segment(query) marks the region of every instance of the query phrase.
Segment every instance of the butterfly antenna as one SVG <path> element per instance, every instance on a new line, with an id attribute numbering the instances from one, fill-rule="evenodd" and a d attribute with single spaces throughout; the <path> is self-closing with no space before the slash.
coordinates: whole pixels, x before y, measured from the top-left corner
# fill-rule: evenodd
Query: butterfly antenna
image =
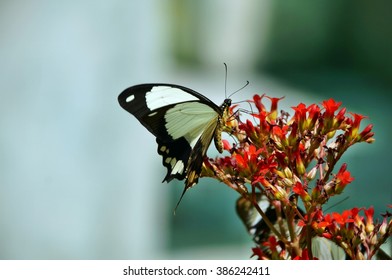
<path id="1" fill-rule="evenodd" d="M 226 63 L 224 63 L 225 71 L 225 95 L 226 99 L 231 97 L 232 96 L 236 93 L 240 91 L 245 88 L 245 87 L 249 85 L 249 81 L 245 82 L 247 83 L 239 89 L 232 93 L 228 96 L 227 95 L 227 82 L 228 72 L 228 68 Z"/>
<path id="2" fill-rule="evenodd" d="M 228 70 L 227 65 L 228 64 L 224 63 L 225 71 L 225 98 L 227 98 L 227 82 Z"/>
<path id="3" fill-rule="evenodd" d="M 230 94 L 227 98 L 229 98 L 235 94 L 236 93 L 242 90 L 249 85 L 249 81 L 246 81 L 245 85 L 243 86 L 239 89 Z"/>
<path id="4" fill-rule="evenodd" d="M 176 213 L 176 211 L 184 196 L 188 188 L 188 187 L 185 186 L 183 191 L 177 203 L 173 212 L 173 215 L 177 214 Z"/>

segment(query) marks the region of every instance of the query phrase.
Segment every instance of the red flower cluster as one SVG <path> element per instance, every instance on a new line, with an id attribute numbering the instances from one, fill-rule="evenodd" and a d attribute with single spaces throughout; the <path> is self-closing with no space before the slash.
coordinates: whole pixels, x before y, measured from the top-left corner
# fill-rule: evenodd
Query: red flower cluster
<path id="1" fill-rule="evenodd" d="M 273 239 L 259 241 L 253 253 L 262 259 L 271 258 L 303 258 L 314 259 L 310 244 L 312 236 L 318 235 L 332 240 L 342 247 L 351 258 L 360 258 L 358 251 L 367 248 L 367 255 L 373 255 L 386 235 L 390 233 L 392 225 L 388 216 L 382 224 L 373 224 L 373 220 L 366 218 L 363 231 L 360 222 L 365 220 L 353 209 L 346 212 L 323 215 L 322 207 L 331 197 L 342 193 L 347 185 L 354 180 L 347 168 L 347 164 L 342 164 L 336 174 L 332 173 L 335 166 L 345 151 L 354 144 L 362 142 L 373 143 L 372 124 L 360 132 L 360 124 L 365 117 L 356 113 L 346 116 L 346 108 L 340 108 L 341 103 L 330 99 L 321 103 L 321 107 L 316 104 L 308 106 L 302 103 L 292 108 L 294 112 L 293 118 L 285 112 L 278 113 L 278 104 L 281 98 L 273 98 L 263 95 L 255 95 L 250 103 L 254 105 L 255 111 L 249 114 L 252 120 L 241 121 L 239 117 L 227 119 L 225 130 L 237 139 L 232 145 L 227 141 L 223 141 L 224 149 L 229 152 L 228 156 L 204 160 L 202 176 L 211 177 L 223 182 L 238 192 L 255 207 L 271 231 Z M 277 226 L 269 219 L 258 205 L 257 198 L 264 195 L 274 207 L 279 225 Z M 365 235 L 371 223 L 377 231 L 371 236 Z M 300 211 L 297 206 L 298 199 L 303 200 L 304 212 Z M 262 101 L 267 99 L 271 102 L 269 111 Z M 377 242 L 369 243 L 363 238 L 377 238 Z M 363 209 L 367 218 L 370 214 L 369 210 Z M 355 246 L 347 245 L 348 237 Z M 288 224 L 282 225 L 283 219 Z"/>
<path id="2" fill-rule="evenodd" d="M 367 208 L 354 208 L 350 210 L 346 210 L 342 214 L 334 212 L 330 214 L 323 215 L 319 215 L 320 221 L 312 221 L 312 226 L 315 231 L 322 236 L 333 241 L 341 247 L 351 259 L 371 259 L 377 252 L 380 247 L 392 233 L 391 221 L 389 220 L 390 214 L 385 214 L 382 223 L 375 224 L 373 219 L 374 211 L 373 207 Z M 300 221 L 298 226 L 305 226 L 304 221 Z M 359 215 L 360 211 L 364 211 L 364 216 Z"/>

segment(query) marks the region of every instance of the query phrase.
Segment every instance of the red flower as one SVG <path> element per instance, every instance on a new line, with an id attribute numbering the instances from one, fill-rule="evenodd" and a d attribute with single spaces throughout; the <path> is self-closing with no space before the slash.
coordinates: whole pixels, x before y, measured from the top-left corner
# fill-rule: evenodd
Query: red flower
<path id="1" fill-rule="evenodd" d="M 288 141 L 286 137 L 286 135 L 289 129 L 289 126 L 286 125 L 282 127 L 276 125 L 272 127 L 271 137 L 275 142 L 275 144 L 279 150 L 284 150 L 284 148 L 288 146 Z"/>
<path id="2" fill-rule="evenodd" d="M 278 136 L 278 138 L 282 140 L 285 139 L 287 133 L 289 128 L 288 126 L 282 126 L 284 127 L 277 126 L 273 126 L 272 130 L 272 134 Z"/>
<path id="3" fill-rule="evenodd" d="M 293 107 L 291 108 L 295 110 L 294 119 L 298 124 L 300 128 L 301 131 L 305 130 L 304 129 L 305 122 L 307 110 L 306 105 L 302 103 L 301 103 L 295 107 Z"/>
<path id="4" fill-rule="evenodd" d="M 339 171 L 336 176 L 336 183 L 335 190 L 335 194 L 338 194 L 342 192 L 347 184 L 351 183 L 354 179 L 351 175 L 349 171 L 345 170 L 347 169 L 347 165 L 345 162 L 341 167 Z"/>
<path id="5" fill-rule="evenodd" d="M 306 127 L 309 130 L 313 129 L 314 126 L 320 114 L 320 107 L 315 104 L 311 104 L 307 109 L 309 114 Z"/>
<path id="6" fill-rule="evenodd" d="M 252 248 L 252 250 L 253 254 L 252 254 L 251 258 L 255 256 L 259 257 L 258 258 L 258 260 L 265 260 L 269 259 L 264 253 L 262 249 L 258 247 L 254 247 L 256 248 Z"/>
<path id="7" fill-rule="evenodd" d="M 301 197 L 303 201 L 310 201 L 311 199 L 311 198 L 308 193 L 305 189 L 303 185 L 299 182 L 297 182 L 293 188 L 293 192 L 297 194 Z"/>
<path id="8" fill-rule="evenodd" d="M 354 117 L 354 119 L 350 119 L 348 118 L 347 122 L 350 126 L 350 127 L 347 134 L 348 134 L 347 138 L 349 142 L 354 141 L 361 141 L 360 136 L 358 133 L 361 121 L 365 118 L 367 118 L 367 117 L 360 114 L 353 113 L 349 113 Z M 370 129 L 368 128 L 364 128 L 368 130 Z"/>
<path id="9" fill-rule="evenodd" d="M 279 245 L 279 243 L 277 241 L 275 236 L 271 236 L 267 239 L 269 240 L 264 242 L 263 243 L 262 245 L 270 249 L 272 253 L 277 252 L 277 248 Z"/>
<path id="10" fill-rule="evenodd" d="M 342 102 L 337 102 L 331 98 L 331 99 L 322 102 L 322 104 L 325 109 L 325 111 L 323 115 L 323 121 L 324 125 L 323 129 L 323 133 L 327 133 L 332 132 L 340 125 L 334 117 L 335 111 L 340 107 L 341 103 Z M 339 113 L 343 112 L 343 110 L 342 109 Z"/>
<path id="11" fill-rule="evenodd" d="M 250 120 L 246 120 L 246 123 L 241 123 L 239 126 L 240 129 L 245 131 L 248 136 L 253 135 L 251 134 L 255 133 L 256 129 L 252 122 Z"/>
<path id="12" fill-rule="evenodd" d="M 332 216 L 335 222 L 341 225 L 345 225 L 347 223 L 351 223 L 355 221 L 351 218 L 351 210 L 346 210 L 341 214 L 340 214 L 336 212 L 332 213 Z"/>
<path id="13" fill-rule="evenodd" d="M 235 157 L 239 166 L 240 167 L 244 169 L 250 168 L 253 169 L 253 167 L 257 166 L 258 161 L 258 157 L 261 152 L 261 149 L 257 150 L 256 151 L 256 147 L 253 145 L 249 145 L 248 150 L 245 150 L 243 154 L 244 155 L 238 154 L 236 154 Z"/>
<path id="14" fill-rule="evenodd" d="M 259 112 L 265 112 L 266 110 L 266 109 L 262 102 L 261 102 L 263 98 L 265 95 L 266 94 L 260 95 L 262 96 L 256 94 L 256 95 L 253 96 L 253 101 L 256 107 Z"/>
<path id="15" fill-rule="evenodd" d="M 364 211 L 366 218 L 366 226 L 365 228 L 367 233 L 369 233 L 373 231 L 374 229 L 373 217 L 374 213 L 374 208 L 372 207 L 371 206 L 368 210 L 364 209 Z"/>
<path id="16" fill-rule="evenodd" d="M 340 172 L 337 174 L 338 184 L 340 183 L 340 185 L 344 186 L 352 182 L 354 179 L 351 175 L 349 171 L 342 171 L 344 172 Z"/>
<path id="17" fill-rule="evenodd" d="M 285 97 L 277 98 L 273 98 L 266 96 L 267 98 L 271 100 L 271 108 L 270 113 L 269 117 L 270 115 L 270 120 L 275 120 L 277 118 L 278 112 L 277 107 L 278 109 L 278 102 Z"/>
<path id="18" fill-rule="evenodd" d="M 341 126 L 340 125 L 345 119 L 346 108 L 342 108 L 338 113 L 336 116 L 336 121 L 337 121 L 339 125 L 337 126 Z"/>
<path id="19" fill-rule="evenodd" d="M 270 126 L 267 120 L 268 116 L 268 112 L 262 111 L 257 114 L 253 114 L 254 117 L 258 118 L 260 122 L 259 125 L 259 129 L 264 132 L 269 132 L 270 130 Z"/>
<path id="20" fill-rule="evenodd" d="M 323 107 L 325 108 L 325 112 L 324 117 L 327 118 L 332 118 L 334 115 L 335 111 L 339 108 L 342 103 L 343 102 L 337 102 L 331 98 L 331 99 L 322 102 Z"/>
<path id="21" fill-rule="evenodd" d="M 353 128 L 355 128 L 359 129 L 360 124 L 362 120 L 362 119 L 367 118 L 367 117 L 360 114 L 352 113 L 350 113 L 354 118 L 352 125 Z"/>
<path id="22" fill-rule="evenodd" d="M 269 126 L 265 119 L 264 120 L 260 120 L 260 125 L 256 126 L 249 120 L 248 121 L 247 119 L 245 123 L 240 123 L 239 125 L 239 129 L 243 131 L 250 140 L 257 146 L 262 146 L 265 139 L 262 135 L 268 135 L 269 130 Z M 252 114 L 254 117 L 259 118 L 261 114 Z M 261 131 L 261 127 L 265 128 L 266 129 Z M 247 138 L 242 136 L 242 137 L 246 139 Z"/>
<path id="23" fill-rule="evenodd" d="M 359 141 L 367 141 L 365 142 L 370 143 L 374 142 L 374 139 L 372 137 L 374 136 L 374 132 L 371 132 L 373 125 L 372 124 L 368 124 L 370 125 L 366 126 L 364 130 L 360 133 L 359 137 Z"/>
<path id="24" fill-rule="evenodd" d="M 300 219 L 297 224 L 299 227 L 303 227 L 307 225 L 306 224 L 304 220 Z M 306 219 L 306 216 L 305 217 Z"/>

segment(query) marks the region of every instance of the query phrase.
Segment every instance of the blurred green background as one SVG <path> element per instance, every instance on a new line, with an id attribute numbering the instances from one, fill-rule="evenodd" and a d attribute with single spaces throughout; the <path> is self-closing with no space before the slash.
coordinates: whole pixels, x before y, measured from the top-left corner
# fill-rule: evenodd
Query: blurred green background
<path id="1" fill-rule="evenodd" d="M 373 145 L 360 144 L 349 151 L 343 158 L 355 179 L 342 196 L 349 198 L 331 210 L 338 211 L 355 206 L 374 206 L 377 218 L 392 201 L 391 181 L 389 177 L 390 159 L 392 70 L 392 1 L 285 1 L 281 0 L 249 1 L 171 1 L 167 0 L 127 1 L 80 1 L 16 0 L 0 2 L 0 128 L 0 259 L 248 259 L 251 253 L 252 242 L 235 213 L 234 206 L 238 194 L 223 185 L 208 179 L 201 179 L 199 184 L 188 191 L 175 216 L 172 212 L 184 186 L 182 182 L 160 184 L 166 172 L 157 153 L 154 137 L 117 104 L 117 96 L 125 88 L 138 83 L 157 82 L 181 84 L 200 92 L 220 104 L 224 98 L 224 61 L 228 64 L 228 93 L 233 92 L 249 80 L 251 84 L 233 97 L 234 101 L 246 100 L 256 93 L 285 98 L 281 104 L 286 111 L 300 102 L 309 104 L 333 97 L 349 110 L 369 116 L 362 126 L 373 122 L 376 141 Z M 209 156 L 215 156 L 216 150 L 210 149 Z"/>

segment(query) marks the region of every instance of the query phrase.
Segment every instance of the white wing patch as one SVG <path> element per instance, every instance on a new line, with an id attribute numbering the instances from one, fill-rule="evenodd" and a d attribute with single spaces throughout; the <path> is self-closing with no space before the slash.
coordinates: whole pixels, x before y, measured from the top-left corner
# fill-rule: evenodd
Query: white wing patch
<path id="1" fill-rule="evenodd" d="M 152 117 L 158 113 L 156 110 L 155 112 L 153 112 L 147 115 L 150 117 Z"/>
<path id="2" fill-rule="evenodd" d="M 172 171 L 171 170 L 171 174 L 177 174 L 175 173 L 181 174 L 183 171 L 185 166 L 182 160 L 177 161 L 176 158 L 167 157 L 165 160 L 165 161 L 168 165 L 170 163 Z"/>
<path id="3" fill-rule="evenodd" d="M 197 97 L 182 90 L 178 88 L 167 86 L 154 86 L 151 91 L 147 92 L 145 96 L 146 100 L 146 104 L 148 108 L 152 111 L 165 106 L 174 104 L 182 102 L 199 100 Z"/>
<path id="4" fill-rule="evenodd" d="M 176 162 L 174 161 L 175 164 L 174 165 L 171 161 L 172 169 L 171 174 L 177 174 L 175 173 L 181 174 L 182 174 L 182 173 L 184 169 L 184 165 L 183 161 L 180 160 Z"/>
<path id="5" fill-rule="evenodd" d="M 183 137 L 187 140 L 191 147 L 193 148 L 199 138 L 205 129 L 211 125 L 211 123 L 215 123 L 219 113 L 209 106 L 205 104 L 196 102 L 190 102 L 175 105 L 175 106 L 167 111 L 165 115 L 166 127 L 168 134 L 170 134 L 173 139 L 177 139 Z"/>
<path id="6" fill-rule="evenodd" d="M 126 100 L 127 103 L 132 102 L 135 98 L 135 96 L 133 95 L 131 95 L 127 97 Z"/>
<path id="7" fill-rule="evenodd" d="M 256 229 L 253 227 L 256 226 L 262 219 L 262 218 L 255 210 L 252 216 L 253 220 L 251 227 L 252 227 L 249 231 L 253 236 L 256 232 Z M 270 203 L 269 202 L 265 196 L 264 195 L 258 203 L 259 206 L 265 214 L 266 210 L 267 212 L 268 207 L 270 207 Z"/>

